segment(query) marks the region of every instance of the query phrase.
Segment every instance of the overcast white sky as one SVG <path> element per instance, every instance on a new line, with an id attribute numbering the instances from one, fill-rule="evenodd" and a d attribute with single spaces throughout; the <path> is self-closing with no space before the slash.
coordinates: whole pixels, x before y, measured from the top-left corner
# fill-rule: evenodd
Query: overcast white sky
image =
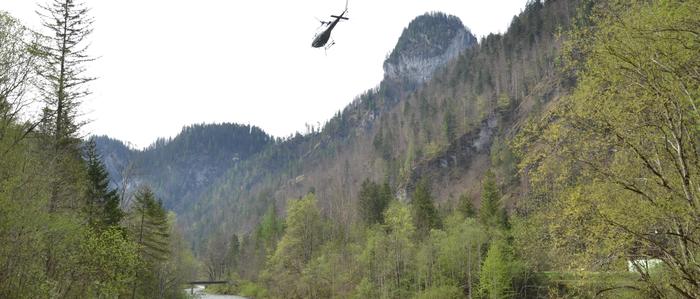
<path id="1" fill-rule="evenodd" d="M 310 43 L 319 24 L 315 17 L 324 20 L 331 14 L 340 13 L 346 3 L 342 0 L 310 0 L 294 1 L 272 0 L 240 1 L 208 0 L 100 0 L 87 2 L 96 21 L 90 51 L 100 59 L 88 65 L 91 72 L 100 79 L 91 84 L 92 96 L 86 100 L 82 107 L 91 123 L 85 128 L 86 133 L 110 136 L 130 143 L 137 147 L 147 146 L 157 138 L 176 135 L 184 125 L 199 123 L 232 122 L 255 124 L 274 136 L 287 136 L 296 131 L 304 132 L 306 124 L 323 123 L 364 91 L 377 86 L 383 76 L 382 63 L 395 44 L 403 29 L 415 17 L 429 11 L 440 11 L 460 17 L 464 24 L 479 38 L 490 33 L 504 32 L 514 16 L 524 8 L 526 0 L 349 0 L 349 21 L 342 23 L 332 32 L 337 44 L 326 53 L 321 49 L 312 49 Z M 44 3 L 49 0 L 1 0 L 0 7 L 34 29 L 40 21 L 35 13 L 37 2 Z"/>

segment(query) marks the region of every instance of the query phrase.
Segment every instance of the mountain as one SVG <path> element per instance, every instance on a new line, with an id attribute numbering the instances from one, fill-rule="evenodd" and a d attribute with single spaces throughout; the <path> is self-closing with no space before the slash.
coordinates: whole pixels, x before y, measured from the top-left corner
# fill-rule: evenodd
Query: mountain
<path id="1" fill-rule="evenodd" d="M 394 49 L 383 65 L 386 79 L 397 81 L 403 81 L 416 86 L 429 80 L 436 69 L 442 66 L 459 55 L 465 49 L 472 46 L 476 43 L 476 39 L 462 23 L 459 18 L 441 13 L 428 13 L 415 19 L 405 28 Z"/>
<path id="2" fill-rule="evenodd" d="M 507 142 L 530 116 L 535 115 L 555 99 L 566 93 L 571 83 L 555 66 L 562 45 L 555 35 L 560 28 L 568 26 L 577 6 L 566 1 L 533 1 L 513 20 L 506 34 L 491 34 L 478 42 L 458 18 L 439 13 L 426 14 L 413 20 L 399 37 L 396 47 L 384 62 L 385 77 L 378 86 L 365 92 L 327 122 L 321 130 L 305 135 L 297 134 L 288 138 L 274 140 L 262 132 L 256 146 L 248 147 L 243 140 L 228 140 L 249 150 L 237 160 L 231 147 L 213 147 L 219 155 L 180 148 L 194 146 L 190 140 L 207 130 L 187 131 L 172 140 L 161 140 L 145 151 L 132 151 L 134 163 L 145 169 L 142 181 L 153 184 L 166 205 L 176 211 L 196 250 L 212 234 L 246 233 L 254 229 L 263 213 L 271 207 L 283 214 L 288 201 L 312 191 L 318 196 L 321 210 L 341 224 L 351 224 L 356 217 L 358 191 L 364 179 L 388 183 L 401 201 L 410 201 L 417 182 L 424 179 L 430 183 L 440 209 L 450 209 L 462 193 L 478 199 L 481 178 L 487 169 L 493 168 L 507 191 L 506 202 L 509 206 L 523 187 L 515 166 L 517 162 Z M 108 161 L 109 157 L 127 157 L 119 147 L 102 151 L 108 165 L 125 165 Z"/>
<path id="3" fill-rule="evenodd" d="M 566 1 L 535 1 L 513 20 L 506 34 L 490 34 L 478 44 L 462 43 L 463 47 L 453 59 L 448 58 L 457 50 L 450 46 L 472 38 L 460 38 L 459 19 L 439 14 L 429 14 L 419 17 L 407 27 L 385 65 L 387 72 L 379 87 L 367 91 L 327 122 L 321 130 L 304 136 L 298 135 L 266 149 L 228 171 L 182 218 L 197 245 L 211 233 L 250 232 L 256 225 L 260 216 L 271 206 L 284 214 L 288 200 L 301 197 L 311 190 L 316 194 L 323 212 L 343 225 L 352 223 L 356 217 L 358 192 L 363 179 L 389 183 L 400 200 L 410 201 L 417 181 L 427 179 L 442 210 L 453 206 L 460 195 L 465 194 L 478 199 L 481 178 L 487 169 L 494 168 L 500 181 L 509 182 L 507 201 L 508 206 L 521 190 L 514 154 L 506 142 L 526 120 L 567 91 L 567 78 L 561 75 L 553 62 L 557 60 L 561 45 L 555 34 L 560 28 L 568 26 L 577 6 Z M 415 71 L 435 57 L 443 57 L 443 62 L 429 77 L 422 74 L 428 70 Z M 451 28 L 439 41 L 433 31 L 437 28 Z"/>
<path id="4" fill-rule="evenodd" d="M 181 214 L 187 202 L 198 200 L 202 193 L 227 170 L 240 161 L 249 158 L 274 142 L 273 138 L 255 126 L 225 123 L 223 124 L 195 125 L 186 127 L 173 139 L 160 139 L 144 150 L 132 150 L 121 142 L 105 136 L 95 137 L 97 148 L 110 174 L 113 186 L 124 188 L 128 192 L 134 191 L 140 184 L 147 184 L 154 188 L 159 198 L 163 200 L 166 207 Z"/>

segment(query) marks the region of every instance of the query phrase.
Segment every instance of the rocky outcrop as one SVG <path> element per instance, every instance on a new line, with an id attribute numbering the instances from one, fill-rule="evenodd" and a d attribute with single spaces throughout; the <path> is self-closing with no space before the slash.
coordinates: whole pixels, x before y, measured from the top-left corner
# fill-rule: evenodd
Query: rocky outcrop
<path id="1" fill-rule="evenodd" d="M 426 82 L 431 79 L 434 72 L 456 57 L 464 50 L 476 44 L 476 39 L 457 17 L 438 13 L 430 13 L 419 17 L 412 21 L 402 34 L 394 50 L 385 61 L 384 65 L 385 79 L 397 82 L 407 83 L 416 86 Z"/>

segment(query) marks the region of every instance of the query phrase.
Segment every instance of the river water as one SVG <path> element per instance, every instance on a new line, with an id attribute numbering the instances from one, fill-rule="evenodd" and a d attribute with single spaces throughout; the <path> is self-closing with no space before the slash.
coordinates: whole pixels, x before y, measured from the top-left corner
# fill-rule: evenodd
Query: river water
<path id="1" fill-rule="evenodd" d="M 194 294 L 193 298 L 200 299 L 246 299 L 246 298 L 238 296 L 230 295 L 217 295 L 207 294 L 203 291 L 205 290 L 204 286 L 200 286 L 198 285 L 193 288 L 187 289 L 185 289 L 186 293 L 189 294 Z"/>

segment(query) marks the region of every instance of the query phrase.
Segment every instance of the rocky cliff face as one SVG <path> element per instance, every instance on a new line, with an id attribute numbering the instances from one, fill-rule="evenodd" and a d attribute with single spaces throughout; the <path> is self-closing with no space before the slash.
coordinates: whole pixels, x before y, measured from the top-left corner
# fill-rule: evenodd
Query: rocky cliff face
<path id="1" fill-rule="evenodd" d="M 436 70 L 458 56 L 463 50 L 476 44 L 476 39 L 464 25 L 459 18 L 441 13 L 429 13 L 414 19 L 403 32 L 394 50 L 384 62 L 385 79 L 410 84 L 416 86 L 429 81 Z"/>

